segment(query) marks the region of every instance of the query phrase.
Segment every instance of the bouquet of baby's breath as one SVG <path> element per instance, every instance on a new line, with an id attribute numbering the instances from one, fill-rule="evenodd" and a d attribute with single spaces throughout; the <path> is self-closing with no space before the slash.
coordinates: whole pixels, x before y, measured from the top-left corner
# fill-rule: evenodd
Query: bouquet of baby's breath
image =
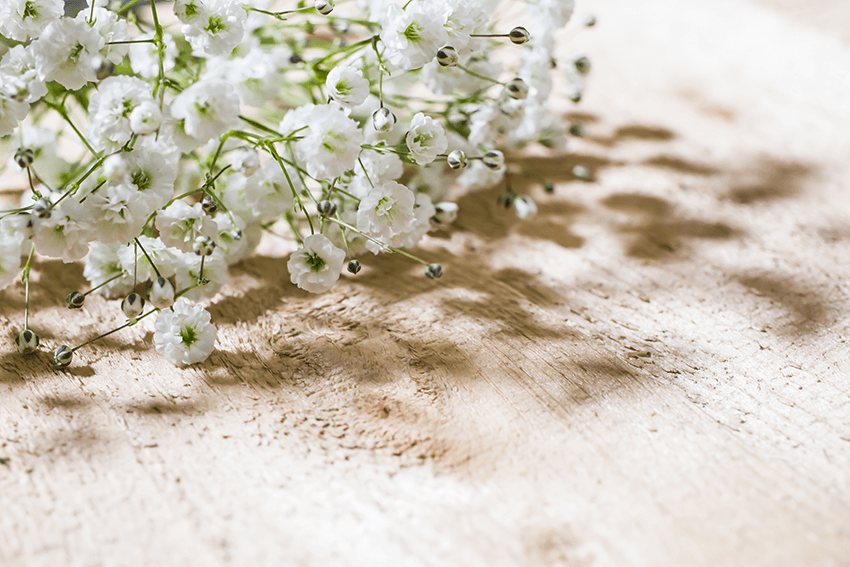
<path id="1" fill-rule="evenodd" d="M 423 264 L 428 278 L 440 278 L 442 268 L 408 253 L 434 225 L 452 223 L 458 206 L 444 200 L 451 184 L 470 191 L 499 184 L 506 170 L 502 150 L 535 142 L 562 148 L 566 128 L 548 112 L 555 32 L 566 25 L 573 12 L 573 0 L 526 0 L 533 35 L 524 27 L 504 29 L 490 18 L 499 0 L 409 0 L 404 5 L 388 0 L 274 2 L 270 0 L 180 0 L 167 7 L 145 0 L 113 5 L 97 0 L 74 16 L 63 16 L 62 0 L 0 0 L 0 131 L 7 175 L 18 175 L 28 188 L 18 207 L 0 211 L 0 290 L 21 278 L 27 305 L 16 347 L 24 355 L 38 349 L 39 339 L 29 327 L 29 273 L 35 254 L 71 262 L 85 260 L 84 274 L 92 289 L 67 295 L 68 308 L 80 308 L 90 292 L 118 299 L 126 320 L 107 335 L 156 313 L 154 347 L 176 365 L 205 361 L 215 346 L 216 330 L 202 301 L 216 295 L 228 278 L 228 267 L 251 255 L 265 229 L 286 227 L 299 246 L 287 262 L 293 285 L 320 294 L 333 286 L 344 269 L 357 275 L 364 253 L 397 252 Z M 578 56 L 566 65 L 572 100 L 578 100 L 588 61 Z M 507 191 L 502 200 L 522 217 L 534 213 L 534 201 Z M 514 43 L 522 53 L 515 68 L 506 68 L 491 54 Z M 75 346 L 61 345 L 52 354 L 57 366 L 70 365 L 74 351 L 91 341 Z M 74 160 L 57 150 L 60 142 L 75 139 Z"/>

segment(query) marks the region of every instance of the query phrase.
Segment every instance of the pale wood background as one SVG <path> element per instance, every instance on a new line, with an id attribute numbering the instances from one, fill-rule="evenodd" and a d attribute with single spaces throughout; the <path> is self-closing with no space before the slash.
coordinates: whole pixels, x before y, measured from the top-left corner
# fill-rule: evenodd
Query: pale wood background
<path id="1" fill-rule="evenodd" d="M 568 46 L 587 52 L 595 66 L 583 105 L 558 109 L 586 122 L 589 138 L 572 141 L 568 157 L 517 156 L 516 185 L 538 198 L 540 215 L 524 223 L 494 205 L 498 191 L 464 197 L 456 227 L 428 238 L 421 253 L 444 262 L 445 278 L 433 283 L 402 257 L 367 258 L 365 270 L 321 297 L 302 293 L 288 283 L 284 259 L 292 245 L 270 237 L 210 307 L 220 331 L 219 349 L 206 364 L 179 371 L 160 360 L 151 348 L 152 333 L 139 327 L 86 350 L 65 372 L 52 367 L 47 352 L 24 360 L 12 352 L 11 339 L 22 322 L 21 289 L 0 292 L 2 343 L 0 356 L 0 564 L 11 566 L 71 565 L 712 566 L 850 566 L 850 363 L 847 345 L 850 293 L 850 48 L 848 6 L 844 1 L 581 0 L 578 14 L 597 13 L 600 25 Z M 64 295 L 84 285 L 80 268 L 47 261 L 36 267 L 34 328 L 51 344 L 96 335 L 118 320 L 118 304 L 93 297 L 81 314 L 62 308 Z M 575 182 L 568 172 L 577 162 L 591 166 L 594 182 Z M 556 181 L 556 194 L 547 196 L 538 185 L 547 178 Z"/>

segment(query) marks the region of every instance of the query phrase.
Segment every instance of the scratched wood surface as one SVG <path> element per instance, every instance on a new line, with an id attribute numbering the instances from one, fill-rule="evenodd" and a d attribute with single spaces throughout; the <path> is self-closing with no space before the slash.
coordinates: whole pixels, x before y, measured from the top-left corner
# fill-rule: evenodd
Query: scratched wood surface
<path id="1" fill-rule="evenodd" d="M 538 566 L 850 566 L 850 296 L 850 45 L 844 2 L 772 1 L 582 0 L 579 15 L 595 12 L 601 24 L 569 45 L 592 56 L 593 76 L 581 107 L 559 106 L 559 111 L 585 123 L 588 134 L 566 156 L 520 155 L 514 184 L 539 200 L 539 217 L 522 223 L 495 205 L 498 190 L 464 197 L 456 226 L 427 238 L 420 253 L 443 262 L 446 276 L 434 283 L 401 257 L 370 257 L 362 273 L 318 297 L 290 286 L 284 264 L 292 244 L 269 237 L 257 255 L 235 269 L 230 283 L 209 307 L 219 328 L 218 349 L 205 364 L 176 370 L 153 353 L 151 331 L 133 328 L 84 351 L 69 370 L 53 369 L 46 352 L 23 360 L 9 348 L 24 315 L 21 289 L 0 292 L 0 533 L 0 564 L 7 566 L 239 565 Z M 50 344 L 96 335 L 117 320 L 117 304 L 93 297 L 81 314 L 62 307 L 67 292 L 84 286 L 80 267 L 42 260 L 35 269 L 33 328 Z M 591 182 L 575 181 L 569 171 L 578 163 L 591 168 Z M 553 196 L 539 188 L 547 178 L 557 184 Z"/>

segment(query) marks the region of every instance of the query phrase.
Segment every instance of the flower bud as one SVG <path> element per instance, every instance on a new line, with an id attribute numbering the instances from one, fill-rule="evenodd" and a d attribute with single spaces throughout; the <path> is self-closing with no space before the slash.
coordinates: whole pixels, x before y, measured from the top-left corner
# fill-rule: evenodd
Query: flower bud
<path id="1" fill-rule="evenodd" d="M 590 181 L 590 173 L 587 167 L 582 165 L 576 165 L 572 171 L 573 175 L 577 178 L 584 181 Z"/>
<path id="2" fill-rule="evenodd" d="M 504 167 L 504 156 L 502 152 L 497 150 L 492 150 L 485 153 L 482 159 L 484 165 L 493 170 L 497 170 Z"/>
<path id="3" fill-rule="evenodd" d="M 572 136 L 579 137 L 584 137 L 586 133 L 585 129 L 583 125 L 579 123 L 577 123 L 570 125 L 569 132 Z"/>
<path id="4" fill-rule="evenodd" d="M 29 167 L 33 163 L 34 159 L 34 151 L 30 148 L 18 148 L 14 156 L 15 163 L 22 169 Z"/>
<path id="5" fill-rule="evenodd" d="M 322 15 L 327 15 L 331 13 L 334 8 L 334 4 L 333 0 L 316 0 L 315 4 L 315 8 L 318 13 Z"/>
<path id="6" fill-rule="evenodd" d="M 530 40 L 530 35 L 526 28 L 519 26 L 517 26 L 510 31 L 508 35 L 511 42 L 517 45 L 521 45 L 526 43 Z"/>
<path id="7" fill-rule="evenodd" d="M 170 307 L 174 302 L 174 297 L 175 291 L 173 286 L 170 281 L 162 277 L 159 277 L 152 283 L 148 294 L 148 298 L 152 305 L 158 308 L 163 309 Z"/>
<path id="8" fill-rule="evenodd" d="M 574 57 L 572 62 L 577 72 L 581 75 L 585 75 L 590 72 L 591 66 L 591 62 L 586 56 L 582 55 L 578 55 Z"/>
<path id="9" fill-rule="evenodd" d="M 515 213 L 520 219 L 524 219 L 537 213 L 537 207 L 535 202 L 529 197 L 524 195 L 516 198 L 513 203 Z"/>
<path id="10" fill-rule="evenodd" d="M 437 62 L 444 67 L 454 67 L 458 64 L 459 58 L 458 54 L 455 48 L 451 46 L 445 46 L 438 50 L 436 56 Z"/>
<path id="11" fill-rule="evenodd" d="M 53 358 L 56 365 L 60 367 L 65 367 L 69 365 L 72 361 L 73 357 L 73 350 L 66 345 L 60 345 L 54 352 Z"/>
<path id="12" fill-rule="evenodd" d="M 498 204 L 506 208 L 509 208 L 517 197 L 516 193 L 511 189 L 507 189 L 500 195 L 498 200 Z"/>
<path id="13" fill-rule="evenodd" d="M 545 181 L 543 184 L 543 188 L 545 192 L 550 194 L 554 193 L 555 189 L 554 183 L 550 181 Z"/>
<path id="14" fill-rule="evenodd" d="M 431 264 L 427 266 L 425 274 L 429 279 L 441 278 L 443 274 L 441 264 Z"/>
<path id="15" fill-rule="evenodd" d="M 375 111 L 372 117 L 375 130 L 381 132 L 391 132 L 397 121 L 396 116 L 387 107 L 382 107 Z"/>
<path id="16" fill-rule="evenodd" d="M 41 219 L 50 218 L 51 214 L 51 203 L 47 199 L 41 198 L 34 203 L 32 211 L 34 215 Z"/>
<path id="17" fill-rule="evenodd" d="M 359 261 L 355 259 L 356 260 L 351 260 L 348 264 L 347 268 L 348 272 L 354 275 L 358 274 L 361 271 L 362 267 Z"/>
<path id="18" fill-rule="evenodd" d="M 435 215 L 432 217 L 434 221 L 440 224 L 447 225 L 452 223 L 456 220 L 459 208 L 457 204 L 449 202 L 440 202 L 435 207 Z"/>
<path id="19" fill-rule="evenodd" d="M 237 171 L 248 177 L 252 176 L 260 167 L 259 155 L 256 149 L 242 147 L 234 151 L 231 162 L 233 170 Z"/>
<path id="20" fill-rule="evenodd" d="M 156 132 L 159 128 L 162 122 L 162 116 L 158 105 L 151 101 L 143 101 L 130 113 L 130 125 L 133 132 L 140 135 L 147 135 Z"/>
<path id="21" fill-rule="evenodd" d="M 581 89 L 577 89 L 567 95 L 568 99 L 574 103 L 578 103 L 581 101 L 582 97 L 582 93 Z"/>
<path id="22" fill-rule="evenodd" d="M 235 241 L 239 241 L 242 239 L 243 235 L 243 231 L 241 229 L 235 228 L 237 229 L 233 229 L 230 233 L 231 238 Z"/>
<path id="23" fill-rule="evenodd" d="M 82 307 L 85 301 L 85 295 L 78 291 L 72 291 L 66 298 L 67 307 L 70 309 L 78 309 Z"/>
<path id="24" fill-rule="evenodd" d="M 468 159 L 466 155 L 463 151 L 459 150 L 454 150 L 448 155 L 447 160 L 448 165 L 452 169 L 461 169 L 465 168 L 468 164 Z"/>
<path id="25" fill-rule="evenodd" d="M 317 206 L 317 209 L 320 215 L 327 218 L 331 217 L 335 214 L 337 210 L 337 206 L 334 202 L 327 200 L 320 201 Z"/>
<path id="26" fill-rule="evenodd" d="M 596 25 L 597 21 L 596 17 L 593 15 L 589 15 L 585 20 L 584 25 L 587 27 L 592 27 Z"/>
<path id="27" fill-rule="evenodd" d="M 16 346 L 19 353 L 26 355 L 30 354 L 38 348 L 39 342 L 38 336 L 31 330 L 25 329 L 16 337 Z"/>
<path id="28" fill-rule="evenodd" d="M 144 309 L 145 301 L 143 297 L 136 293 L 131 293 L 121 301 L 121 308 L 123 312 L 128 319 L 134 319 L 140 315 Z"/>
<path id="29" fill-rule="evenodd" d="M 519 100 L 524 100 L 528 95 L 528 86 L 521 78 L 517 77 L 508 82 L 505 87 L 507 92 L 510 97 Z"/>
<path id="30" fill-rule="evenodd" d="M 200 235 L 194 240 L 193 249 L 196 255 L 201 256 L 210 256 L 214 252 L 216 245 L 215 241 L 211 237 L 204 235 Z"/>
<path id="31" fill-rule="evenodd" d="M 215 198 L 208 194 L 203 197 L 201 204 L 202 208 L 207 214 L 212 215 L 216 212 L 218 208 L 218 204 Z"/>

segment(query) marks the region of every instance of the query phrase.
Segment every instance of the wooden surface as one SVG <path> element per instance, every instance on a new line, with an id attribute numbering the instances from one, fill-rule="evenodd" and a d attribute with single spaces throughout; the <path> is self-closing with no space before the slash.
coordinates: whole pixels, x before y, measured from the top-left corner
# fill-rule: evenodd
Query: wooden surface
<path id="1" fill-rule="evenodd" d="M 218 351 L 204 364 L 179 371 L 152 352 L 152 332 L 137 327 L 82 352 L 70 370 L 54 369 L 46 352 L 25 360 L 12 353 L 11 338 L 22 322 L 22 290 L 1 292 L 3 342 L 0 351 L 0 562 L 4 566 L 191 565 L 584 566 L 850 566 L 850 364 L 847 341 L 850 312 L 850 43 L 844 2 L 818 2 L 830 17 L 800 16 L 811 3 L 782 1 L 581 0 L 579 16 L 595 12 L 601 24 L 568 47 L 589 53 L 595 69 L 580 113 L 588 138 L 572 141 L 569 157 L 518 156 L 517 188 L 539 199 L 539 217 L 522 223 L 495 205 L 496 191 L 464 197 L 455 228 L 428 238 L 421 253 L 442 261 L 446 276 L 434 283 L 401 257 L 367 258 L 364 271 L 319 297 L 300 292 L 287 281 L 285 258 L 292 244 L 269 237 L 210 306 L 219 331 Z M 81 314 L 62 308 L 64 295 L 84 285 L 80 268 L 44 261 L 37 266 L 32 327 L 50 343 L 93 336 L 118 320 L 118 304 L 93 297 Z M 593 182 L 576 182 L 568 172 L 578 162 L 592 168 Z M 546 196 L 539 184 L 554 179 L 556 194 Z"/>

